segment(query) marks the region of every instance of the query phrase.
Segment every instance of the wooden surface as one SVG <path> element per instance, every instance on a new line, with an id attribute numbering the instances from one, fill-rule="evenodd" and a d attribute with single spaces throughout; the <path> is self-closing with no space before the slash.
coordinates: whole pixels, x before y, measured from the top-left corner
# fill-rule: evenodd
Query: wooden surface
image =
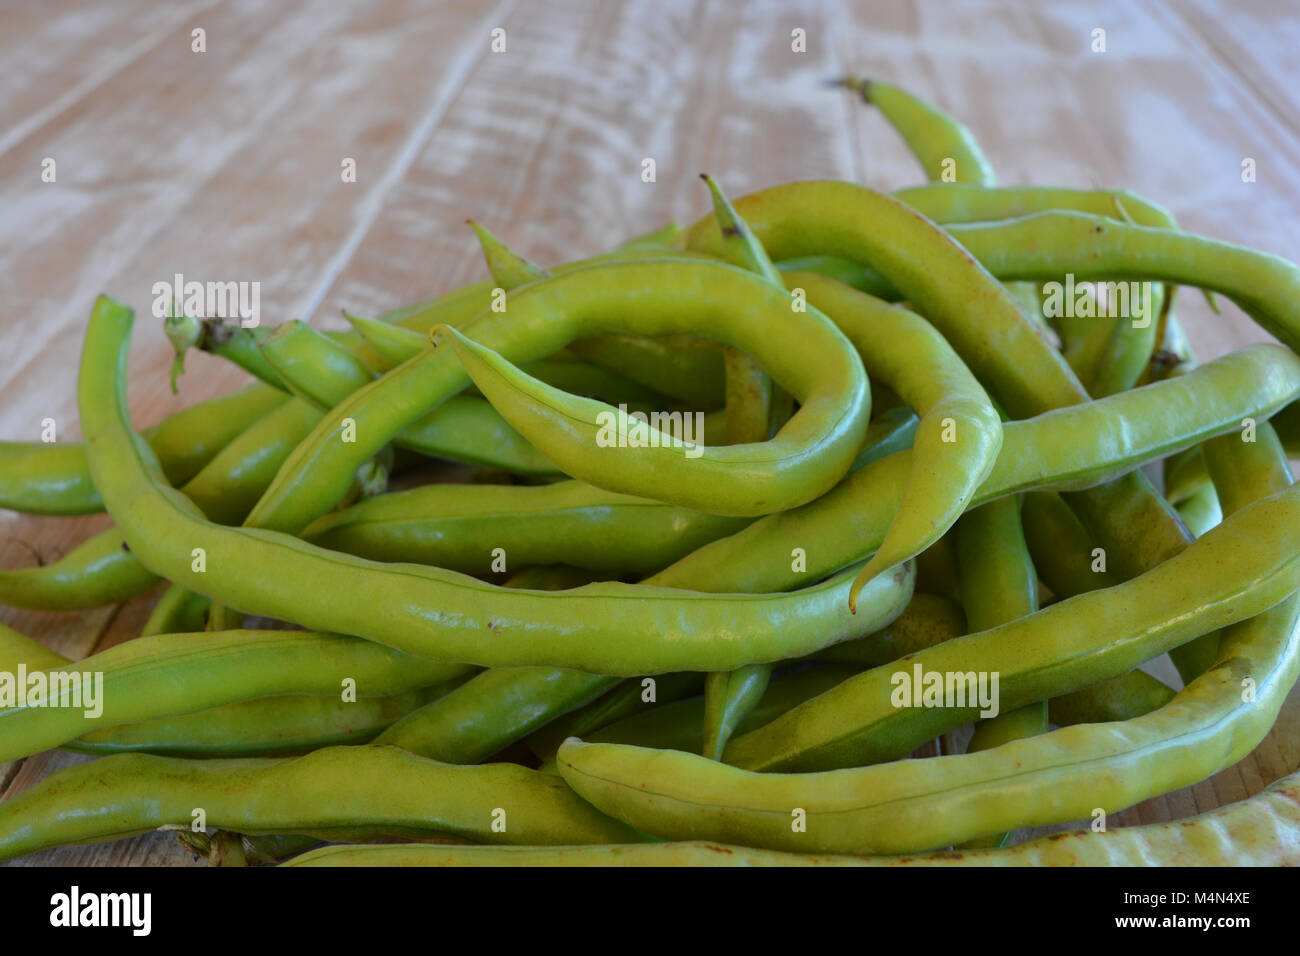
<path id="1" fill-rule="evenodd" d="M 1281 0 L 1145 0 L 1071 4 L 1005 0 L 950 2 L 470 2 L 208 2 L 88 4 L 31 0 L 0 12 L 0 436 L 35 441 L 43 418 L 55 418 L 61 438 L 76 439 L 75 377 L 81 334 L 95 293 L 107 291 L 140 312 L 132 356 L 131 403 L 137 426 L 241 384 L 242 374 L 216 360 L 193 355 L 178 398 L 167 391 L 170 350 L 148 313 L 152 285 L 179 272 L 191 278 L 260 281 L 263 323 L 301 317 L 322 328 L 341 328 L 340 307 L 369 315 L 485 277 L 466 219 L 473 216 L 537 262 L 554 263 L 592 254 L 673 218 L 687 222 L 708 208 L 697 173 L 710 171 L 733 196 L 788 180 L 835 176 L 890 190 L 917 183 L 920 172 L 882 119 L 822 81 L 853 70 L 893 81 L 938 103 L 973 128 L 1005 183 L 1128 187 L 1169 207 L 1187 228 L 1299 259 L 1300 168 L 1300 15 Z M 1248 796 L 1300 764 L 1300 702 L 1293 692 L 1284 721 L 1252 756 L 1210 780 L 1119 814 L 1113 825 L 1179 818 Z M 136 634 L 156 592 L 120 608 L 62 615 L 0 608 L 0 620 L 76 658 Z M 51 559 L 106 525 L 106 519 L 33 519 L 0 511 L 0 568 L 30 563 L 29 546 Z M 1195 294 L 1184 294 L 1179 311 L 1203 359 L 1267 337 L 1229 304 L 1215 317 Z M 154 835 L 111 845 L 40 853 L 22 863 L 187 863 L 171 838 Z M 11 796 L 78 758 L 59 752 L 0 767 L 0 791 Z M 340 164 L 349 156 L 357 162 L 357 182 L 341 183 Z M 205 29 L 207 53 L 191 52 L 191 29 Z M 506 30 L 506 52 L 490 52 L 490 30 Z M 1241 182 L 1243 157 L 1257 161 L 1257 182 Z M 806 30 L 807 52 L 791 52 L 791 30 Z M 1093 29 L 1106 30 L 1107 53 L 1090 51 Z M 658 163 L 655 184 L 639 178 L 646 156 Z M 40 181 L 45 158 L 56 160 L 57 182 Z"/>

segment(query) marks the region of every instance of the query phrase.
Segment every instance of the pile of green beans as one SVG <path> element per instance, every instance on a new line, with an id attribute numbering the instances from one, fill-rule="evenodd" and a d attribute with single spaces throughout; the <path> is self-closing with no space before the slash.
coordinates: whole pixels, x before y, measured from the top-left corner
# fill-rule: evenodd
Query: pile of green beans
<path id="1" fill-rule="evenodd" d="M 75 662 L 0 624 L 0 764 L 59 748 L 92 756 L 0 801 L 0 859 L 166 829 L 219 865 L 398 866 L 1300 864 L 1295 774 L 1250 799 L 1191 821 L 1012 843 L 1017 830 L 1109 814 L 1204 779 L 1250 753 L 1269 733 L 1300 671 L 1300 498 L 1287 457 L 1300 449 L 1300 268 L 1279 257 L 1185 232 L 1163 207 L 1128 191 L 999 185 L 972 132 L 938 108 L 890 83 L 844 80 L 897 130 L 931 181 L 887 195 L 847 181 L 792 182 L 733 200 L 706 174 L 712 211 L 685 229 L 670 225 L 591 258 L 544 268 L 473 223 L 490 279 L 330 333 L 296 320 L 263 330 L 176 314 L 165 320 L 176 388 L 187 350 L 200 348 L 240 367 L 257 381 L 137 432 L 126 403 L 133 311 L 101 296 L 86 327 L 78 388 L 83 444 L 0 442 L 0 507 L 47 517 L 107 512 L 115 524 L 50 564 L 0 569 L 0 605 L 68 611 L 118 604 L 160 587 L 140 636 Z M 1197 363 L 1174 311 L 1179 284 L 1224 296 L 1279 340 Z M 1091 285 L 1062 314 L 1055 282 Z M 1152 676 L 1167 654 L 1182 684 Z M 1120 282 L 1151 293 L 1137 309 Z M 1142 470 L 1162 465 L 1163 489 Z"/>

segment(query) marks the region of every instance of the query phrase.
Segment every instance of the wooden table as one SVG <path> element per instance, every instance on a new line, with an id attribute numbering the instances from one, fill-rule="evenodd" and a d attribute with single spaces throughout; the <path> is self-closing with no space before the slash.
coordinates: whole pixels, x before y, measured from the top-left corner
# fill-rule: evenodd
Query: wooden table
<path id="1" fill-rule="evenodd" d="M 889 189 L 919 182 L 919 169 L 878 115 L 822 82 L 851 70 L 891 80 L 929 98 L 969 123 L 1005 182 L 1129 187 L 1168 206 L 1186 228 L 1299 259 L 1300 169 L 1300 15 L 1277 0 L 1045 4 L 1016 0 L 945 2 L 516 2 L 222 2 L 89 4 L 33 1 L 0 12 L 0 356 L 0 436 L 35 441 L 46 417 L 66 440 L 78 438 L 74 382 L 82 332 L 94 295 L 106 290 L 141 312 L 132 355 L 131 406 L 139 426 L 242 384 L 242 373 L 208 356 L 192 356 L 178 398 L 166 386 L 170 349 L 148 312 L 154 282 L 185 277 L 259 282 L 264 323 L 301 317 L 325 329 L 343 328 L 340 307 L 369 315 L 485 277 L 475 241 L 463 221 L 471 215 L 535 261 L 551 264 L 587 255 L 674 218 L 688 222 L 708 207 L 697 173 L 710 171 L 733 196 L 788 180 L 834 176 Z M 1253 755 L 1209 780 L 1118 814 L 1116 826 L 1183 817 L 1249 796 L 1300 764 L 1300 694 L 1293 693 L 1278 727 Z M 135 635 L 158 591 L 119 607 L 59 615 L 0 608 L 0 620 L 76 658 Z M 30 547 L 51 559 L 106 525 L 106 518 L 38 519 L 2 512 L 0 568 L 31 563 Z M 1216 317 L 1195 294 L 1184 294 L 1178 305 L 1199 355 L 1209 358 L 1267 336 L 1229 305 Z M 189 863 L 170 837 L 154 835 L 110 845 L 37 853 L 23 863 Z M 0 768 L 0 792 L 11 796 L 81 757 L 52 752 Z M 645 158 L 656 160 L 656 182 L 641 181 Z M 1241 180 L 1245 158 L 1255 161 L 1256 181 Z M 505 51 L 491 49 L 496 28 L 504 29 Z M 340 176 L 346 161 L 355 161 L 355 183 Z M 1096 29 L 1105 30 L 1105 52 L 1094 51 Z M 805 50 L 792 50 L 795 30 L 804 30 Z"/>

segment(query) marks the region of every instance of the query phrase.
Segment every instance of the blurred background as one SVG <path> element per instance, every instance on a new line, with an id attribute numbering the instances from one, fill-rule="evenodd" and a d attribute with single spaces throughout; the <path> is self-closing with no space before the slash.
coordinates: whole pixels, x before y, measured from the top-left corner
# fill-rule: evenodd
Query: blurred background
<path id="1" fill-rule="evenodd" d="M 466 218 L 475 218 L 528 258 L 549 265 L 596 253 L 673 219 L 689 222 L 710 208 L 698 173 L 711 172 L 732 197 L 787 180 L 840 177 L 888 191 L 922 182 L 922 172 L 881 116 L 826 80 L 854 71 L 900 85 L 963 120 L 982 144 L 1003 183 L 1129 188 L 1169 208 L 1188 229 L 1300 260 L 1300 65 L 1300 9 L 1282 0 L 1122 0 L 1046 3 L 1029 0 L 759 0 L 456 0 L 112 1 L 8 0 L 0 14 L 0 438 L 36 441 L 44 418 L 56 419 L 60 438 L 77 438 L 75 383 L 82 330 L 96 293 L 106 292 L 138 309 L 130 398 L 138 427 L 243 383 L 244 374 L 218 359 L 192 354 L 178 397 L 166 385 L 171 350 L 149 312 L 155 283 L 174 277 L 258 282 L 263 325 L 300 317 L 323 329 L 344 328 L 340 308 L 370 316 L 487 276 Z M 0 610 L 0 619 L 76 658 L 137 631 L 154 594 L 125 608 L 59 615 Z M 104 517 L 38 521 L 0 512 L 0 568 L 56 557 L 106 524 Z M 1277 769 L 1256 765 L 1134 810 L 1125 823 L 1184 816 L 1246 795 L 1296 763 L 1279 753 Z M 1178 311 L 1202 360 L 1268 337 L 1226 302 L 1216 317 L 1199 296 L 1183 294 Z M 47 774 L 57 757 L 0 769 L 0 792 Z M 133 842 L 113 860 L 150 859 L 162 843 Z M 103 860 L 107 847 L 58 852 Z M 646 159 L 655 160 L 655 182 L 641 178 Z"/>

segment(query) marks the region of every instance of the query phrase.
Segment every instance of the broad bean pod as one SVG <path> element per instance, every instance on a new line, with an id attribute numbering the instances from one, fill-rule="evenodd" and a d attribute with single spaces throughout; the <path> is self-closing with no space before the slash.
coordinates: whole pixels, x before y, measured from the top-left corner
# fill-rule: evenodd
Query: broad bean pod
<path id="1" fill-rule="evenodd" d="M 251 528 L 224 528 L 204 520 L 190 501 L 165 483 L 147 446 L 129 430 L 124 391 L 124 374 L 132 317 L 130 310 L 102 298 L 92 315 L 83 356 L 79 393 L 96 483 L 143 565 L 232 608 L 314 627 L 314 622 L 425 657 L 495 666 L 555 665 L 615 676 L 687 670 L 714 670 L 799 656 L 879 628 L 901 612 L 912 589 L 912 568 L 904 565 L 872 587 L 866 613 L 856 618 L 844 607 L 854 568 L 806 590 L 780 595 L 709 595 L 636 585 L 596 584 L 559 594 L 505 590 L 453 572 L 413 565 L 384 565 L 327 551 L 282 533 Z M 207 559 L 203 571 L 195 571 L 191 552 L 201 547 Z M 799 615 L 799 628 L 789 629 L 790 615 Z M 353 599 L 357 590 L 367 595 L 364 604 Z"/>
<path id="2" fill-rule="evenodd" d="M 33 514 L 67 516 L 102 512 L 103 503 L 91 480 L 83 443 L 61 442 L 52 443 L 0 442 L 0 507 Z M 283 394 L 267 386 L 256 383 L 227 396 L 204 401 L 175 414 L 142 432 L 159 458 L 162 469 L 172 484 L 182 484 L 192 478 L 223 448 L 249 426 L 250 422 L 270 412 L 286 400 Z"/>
<path id="3" fill-rule="evenodd" d="M 1226 629 L 1216 664 L 1177 694 L 1169 704 L 1145 716 L 1120 723 L 1079 725 L 978 753 L 813 774 L 754 774 L 688 755 L 570 741 L 559 750 L 559 767 L 581 795 L 661 836 L 740 836 L 749 845 L 812 851 L 910 853 L 1024 825 L 1046 824 L 1085 817 L 1098 805 L 1110 812 L 1203 778 L 1248 753 L 1269 730 L 1300 669 L 1300 599 L 1291 596 L 1269 610 Z M 1293 485 L 1244 508 L 1241 503 L 1286 485 L 1291 478 L 1277 441 L 1263 448 L 1237 443 L 1234 450 L 1253 456 L 1251 474 L 1219 489 L 1231 517 L 1182 555 L 1233 535 L 1262 541 L 1254 527 L 1295 518 L 1282 513 L 1300 503 Z M 793 807 L 807 811 L 809 825 L 805 833 L 793 833 L 789 822 Z M 1243 706 L 1239 687 L 1246 676 L 1255 682 L 1255 701 Z"/>
<path id="4" fill-rule="evenodd" d="M 734 740 L 724 759 L 752 770 L 821 770 L 897 759 L 932 737 L 976 718 L 981 706 L 962 692 L 958 706 L 899 706 L 890 690 L 900 673 L 964 674 L 972 669 L 999 675 L 996 703 L 1004 712 L 1117 676 L 1193 638 L 1271 608 L 1300 585 L 1300 491 L 1290 489 L 1242 511 L 1174 557 L 1142 575 L 1110 588 L 1081 594 L 1004 625 L 961 637 L 867 672 L 751 734 Z M 1112 620 L 1115 606 L 1130 609 L 1120 620 Z"/>
<path id="5" fill-rule="evenodd" d="M 302 533 L 303 539 L 329 549 L 376 560 L 421 563 L 478 575 L 491 572 L 495 549 L 502 549 L 511 568 L 553 562 L 621 575 L 627 573 L 651 574 L 708 542 L 741 529 L 749 519 L 713 515 L 600 489 L 574 479 L 540 486 L 455 485 L 433 484 L 376 497 L 319 518 Z"/>
<path id="6" fill-rule="evenodd" d="M 440 837 L 500 844 L 637 842 L 641 835 L 601 814 L 573 794 L 557 776 L 506 764 L 463 767 L 433 762 L 390 746 L 327 747 L 304 756 L 281 760 L 254 758 L 197 761 L 140 754 L 113 755 L 62 770 L 0 805 L 0 861 L 52 846 L 115 840 L 164 827 L 191 828 L 195 807 L 203 810 L 207 826 L 245 833 L 300 834 L 327 840 Z"/>

